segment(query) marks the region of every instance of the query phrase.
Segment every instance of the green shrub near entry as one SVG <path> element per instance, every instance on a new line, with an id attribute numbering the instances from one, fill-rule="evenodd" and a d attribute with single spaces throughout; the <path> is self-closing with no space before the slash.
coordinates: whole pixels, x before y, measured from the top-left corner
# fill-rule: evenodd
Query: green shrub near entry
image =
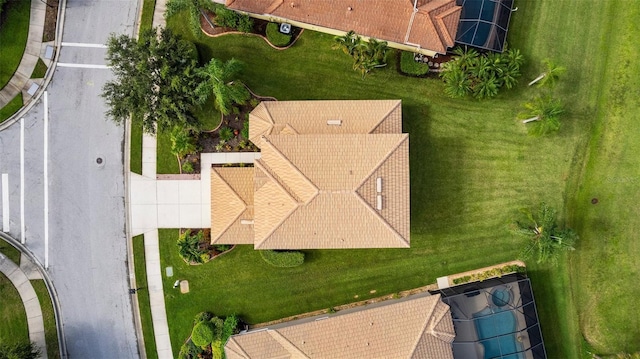
<path id="1" fill-rule="evenodd" d="M 201 347 L 205 347 L 213 342 L 212 341 L 215 339 L 214 331 L 215 329 L 213 323 L 209 321 L 203 321 L 195 325 L 193 329 L 191 339 L 195 345 Z"/>
<path id="2" fill-rule="evenodd" d="M 201 348 L 194 344 L 192 340 L 188 340 L 185 344 L 183 344 L 180 350 L 179 355 L 179 359 L 187 359 L 198 358 L 198 354 L 199 355 L 204 352 Z"/>
<path id="3" fill-rule="evenodd" d="M 276 267 L 295 267 L 300 265 L 304 263 L 304 253 L 297 251 L 284 251 L 264 250 L 259 252 L 263 259 L 268 263 Z"/>
<path id="4" fill-rule="evenodd" d="M 266 26 L 266 35 L 268 40 L 275 46 L 283 47 L 289 44 L 291 40 L 291 35 L 284 34 L 279 31 L 280 24 L 271 22 Z"/>
<path id="5" fill-rule="evenodd" d="M 429 71 L 429 67 L 427 64 L 416 62 L 414 59 L 415 54 L 411 52 L 403 51 L 401 54 L 400 68 L 402 72 L 407 74 L 419 76 L 427 74 Z"/>

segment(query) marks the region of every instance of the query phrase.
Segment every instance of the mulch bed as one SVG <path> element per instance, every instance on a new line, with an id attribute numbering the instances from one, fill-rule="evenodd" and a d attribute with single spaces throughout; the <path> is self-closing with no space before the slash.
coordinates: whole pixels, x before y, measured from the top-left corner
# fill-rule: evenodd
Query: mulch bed
<path id="1" fill-rule="evenodd" d="M 199 248 L 209 254 L 210 258 L 209 261 L 210 261 L 221 255 L 230 251 L 236 246 L 234 245 L 229 245 L 230 248 L 225 250 L 219 250 L 219 246 L 211 244 L 211 229 L 209 228 L 199 229 L 201 228 L 193 228 L 189 229 L 181 229 L 181 233 L 187 232 L 196 233 L 203 230 L 203 242 L 200 241 Z M 203 263 L 187 263 L 190 265 L 199 265 Z"/>
<path id="2" fill-rule="evenodd" d="M 56 30 L 57 15 L 58 11 L 59 0 L 47 0 L 44 28 L 43 35 L 43 42 L 53 41 L 55 40 Z"/>

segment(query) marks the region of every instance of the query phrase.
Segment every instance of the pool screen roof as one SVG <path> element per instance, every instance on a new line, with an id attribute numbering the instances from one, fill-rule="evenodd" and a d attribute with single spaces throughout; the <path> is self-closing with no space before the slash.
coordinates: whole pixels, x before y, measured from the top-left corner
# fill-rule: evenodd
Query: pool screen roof
<path id="1" fill-rule="evenodd" d="M 505 43 L 514 0 L 457 0 L 457 5 L 461 5 L 462 9 L 455 43 L 473 46 L 478 48 L 500 52 L 504 50 Z"/>

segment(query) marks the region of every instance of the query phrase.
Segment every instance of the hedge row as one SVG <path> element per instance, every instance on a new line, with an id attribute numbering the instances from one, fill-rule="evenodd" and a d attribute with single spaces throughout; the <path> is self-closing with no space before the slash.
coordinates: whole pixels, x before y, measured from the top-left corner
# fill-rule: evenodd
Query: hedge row
<path id="1" fill-rule="evenodd" d="M 515 264 L 511 265 L 507 265 L 500 267 L 495 268 L 482 272 L 464 276 L 459 278 L 454 279 L 453 282 L 456 285 L 465 283 L 473 281 L 480 281 L 480 282 L 493 277 L 501 277 L 502 275 L 516 272 L 519 273 L 524 273 L 525 268 Z"/>
<path id="2" fill-rule="evenodd" d="M 271 22 L 267 24 L 266 31 L 266 35 L 268 40 L 275 46 L 282 47 L 286 46 L 290 43 L 291 39 L 291 35 L 284 34 L 279 31 L 280 24 Z"/>
<path id="3" fill-rule="evenodd" d="M 407 74 L 419 76 L 423 75 L 429 72 L 429 68 L 428 64 L 420 63 L 415 61 L 414 58 L 415 54 L 411 52 L 403 51 L 401 54 L 401 60 L 400 65 L 401 71 Z"/>
<path id="4" fill-rule="evenodd" d="M 274 266 L 279 267 L 295 267 L 300 265 L 304 263 L 304 253 L 297 251 L 283 251 L 265 250 L 261 250 L 260 253 L 263 259 L 268 263 Z"/>

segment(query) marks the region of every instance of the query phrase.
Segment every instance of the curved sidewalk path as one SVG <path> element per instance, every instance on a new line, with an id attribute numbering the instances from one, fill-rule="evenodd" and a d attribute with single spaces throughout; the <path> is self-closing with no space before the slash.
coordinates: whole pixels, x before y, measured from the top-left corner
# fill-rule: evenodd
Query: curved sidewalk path
<path id="1" fill-rule="evenodd" d="M 17 69 L 10 81 L 0 90 L 0 109 L 12 100 L 21 92 L 23 96 L 23 104 L 27 103 L 35 93 L 36 87 L 31 93 L 30 89 L 35 83 L 39 88 L 45 79 L 30 79 L 31 75 L 37 63 L 39 58 L 42 58 L 45 64 L 51 68 L 51 59 L 44 59 L 47 43 L 42 42 L 47 4 L 39 0 L 31 0 L 30 14 L 28 36 L 24 53 Z"/>
<path id="2" fill-rule="evenodd" d="M 44 325 L 40 304 L 35 291 L 28 278 L 21 268 L 17 266 L 14 262 L 0 252 L 0 270 L 12 283 L 18 291 L 24 306 L 27 318 L 28 329 L 30 341 L 35 343 L 41 351 L 41 359 L 48 359 L 46 348 Z M 21 261 L 29 259 L 22 256 Z"/>

